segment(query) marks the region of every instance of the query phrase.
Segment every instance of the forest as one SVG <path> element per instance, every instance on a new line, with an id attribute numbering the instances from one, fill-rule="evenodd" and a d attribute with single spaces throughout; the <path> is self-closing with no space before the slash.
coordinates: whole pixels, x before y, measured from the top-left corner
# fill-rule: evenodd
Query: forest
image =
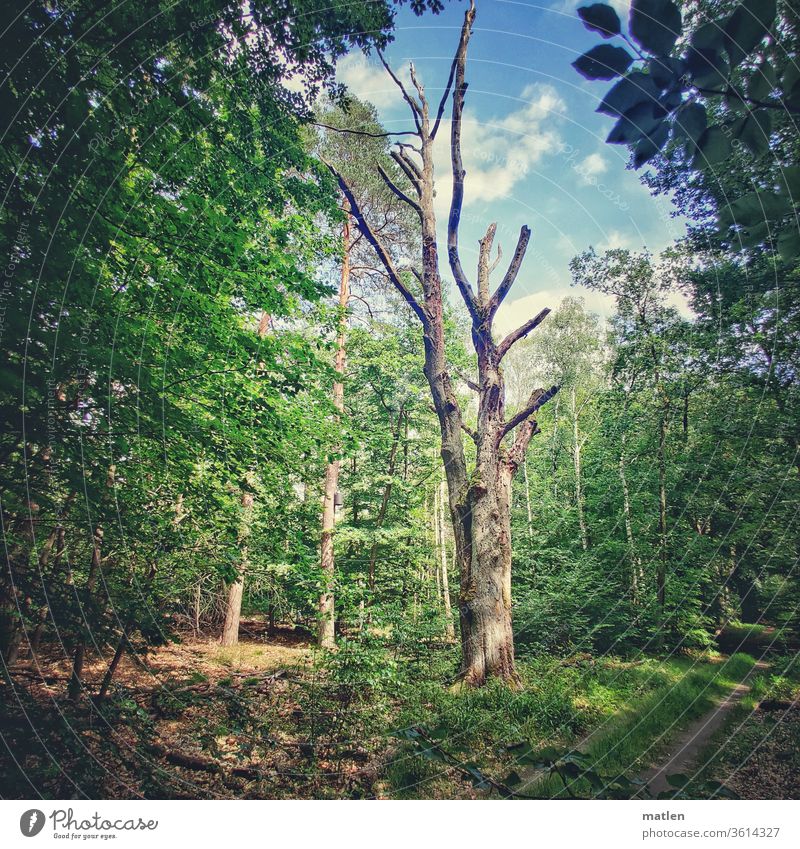
<path id="1" fill-rule="evenodd" d="M 9 0 L 1 34 L 2 206 L 0 509 L 3 546 L 0 580 L 0 799 L 97 799 L 800 799 L 799 663 L 800 343 L 800 19 L 791 0 L 632 0 L 523 11 L 495 0 L 154 0 L 139 2 Z M 588 124 L 601 179 L 636 198 L 630 210 L 572 167 L 563 142 Z M 558 255 L 547 218 L 568 179 L 592 193 L 598 236 L 585 236 L 577 197 L 566 196 Z M 502 27 L 521 36 L 519 52 L 499 48 Z M 522 67 L 533 67 L 549 87 L 523 87 Z M 535 65 L 565 32 L 571 45 Z M 372 101 L 352 80 L 378 79 Z"/>

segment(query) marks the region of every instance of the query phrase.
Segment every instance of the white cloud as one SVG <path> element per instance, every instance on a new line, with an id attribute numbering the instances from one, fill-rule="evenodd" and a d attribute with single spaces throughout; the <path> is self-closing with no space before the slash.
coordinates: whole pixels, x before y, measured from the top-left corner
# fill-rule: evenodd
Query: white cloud
<path id="1" fill-rule="evenodd" d="M 563 288 L 547 289 L 504 303 L 498 312 L 495 322 L 497 335 L 504 335 L 519 326 L 546 307 L 555 310 L 566 296 L 583 298 L 585 309 L 589 312 L 595 313 L 602 317 L 609 317 L 615 310 L 615 301 L 613 297 L 594 291 L 576 287 L 570 287 L 565 283 Z"/>
<path id="2" fill-rule="evenodd" d="M 396 86 L 386 72 L 383 67 L 358 52 L 354 52 L 346 55 L 338 61 L 336 68 L 336 81 L 345 84 L 350 91 L 359 99 L 371 102 L 379 109 L 390 109 L 402 103 L 401 96 Z"/>
<path id="3" fill-rule="evenodd" d="M 554 125 L 566 109 L 566 104 L 551 85 L 533 84 L 525 87 L 518 98 L 523 102 L 520 107 L 502 117 L 479 119 L 474 111 L 465 108 L 462 132 L 462 155 L 466 172 L 464 206 L 495 201 L 510 196 L 516 187 L 547 154 L 557 152 L 561 147 L 561 140 Z M 449 122 L 444 120 L 435 144 L 435 164 L 437 176 L 437 212 L 440 216 L 447 213 L 452 183 L 449 144 Z"/>
<path id="4" fill-rule="evenodd" d="M 593 153 L 584 158 L 576 167 L 575 169 L 583 184 L 595 184 L 593 178 L 600 174 L 605 173 L 608 169 L 608 165 L 605 159 L 598 153 Z"/>

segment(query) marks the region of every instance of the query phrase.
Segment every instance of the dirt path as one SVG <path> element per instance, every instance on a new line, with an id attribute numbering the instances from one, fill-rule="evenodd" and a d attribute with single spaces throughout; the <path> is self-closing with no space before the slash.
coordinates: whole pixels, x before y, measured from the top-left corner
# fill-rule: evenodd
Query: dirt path
<path id="1" fill-rule="evenodd" d="M 743 679 L 717 706 L 694 722 L 671 742 L 667 758 L 658 766 L 652 767 L 640 774 L 639 778 L 647 783 L 649 791 L 654 797 L 674 789 L 667 782 L 667 775 L 687 773 L 695 763 L 699 755 L 713 736 L 725 723 L 738 703 L 750 690 L 749 682 L 755 674 L 768 668 L 768 664 L 758 661 Z"/>

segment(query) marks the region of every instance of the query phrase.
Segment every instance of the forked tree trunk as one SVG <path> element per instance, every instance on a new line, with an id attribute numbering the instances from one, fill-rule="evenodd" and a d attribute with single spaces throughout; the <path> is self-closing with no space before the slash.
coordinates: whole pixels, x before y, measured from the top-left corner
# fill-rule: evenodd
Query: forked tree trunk
<path id="1" fill-rule="evenodd" d="M 324 586 L 319 598 L 318 611 L 318 646 L 329 650 L 335 647 L 335 601 L 334 597 L 335 565 L 334 555 L 335 497 L 338 487 L 340 463 L 339 458 L 327 462 L 323 498 L 320 562 Z M 347 309 L 350 296 L 349 278 L 350 274 L 350 221 L 348 213 L 343 228 L 343 253 L 339 292 L 339 318 L 335 370 L 340 376 L 344 374 L 346 362 Z M 336 380 L 333 387 L 333 404 L 340 414 L 344 409 L 344 389 L 342 380 Z"/>
<path id="2" fill-rule="evenodd" d="M 480 244 L 476 293 L 462 269 L 458 246 L 458 233 L 464 190 L 464 171 L 461 153 L 461 130 L 464 100 L 466 54 L 476 10 L 472 3 L 466 13 L 448 84 L 435 115 L 431 115 L 425 93 L 412 65 L 411 76 L 415 97 L 383 61 L 411 110 L 419 146 L 400 145 L 390 154 L 410 185 L 413 196 L 399 187 L 383 167 L 378 170 L 390 189 L 414 210 L 421 224 L 421 268 L 412 269 L 420 285 L 416 292 L 409 287 L 378 232 L 373 230 L 347 180 L 332 167 L 361 231 L 377 253 L 387 275 L 421 322 L 425 357 L 424 371 L 440 426 L 441 446 L 460 581 L 459 607 L 462 651 L 461 679 L 468 685 L 480 685 L 493 676 L 517 684 L 511 616 L 511 482 L 537 429 L 536 411 L 559 390 L 534 390 L 522 411 L 505 419 L 505 388 L 501 361 L 512 345 L 532 332 L 550 311 L 545 309 L 497 343 L 492 332 L 494 317 L 516 279 L 528 245 L 530 230 L 523 226 L 507 270 L 493 294 L 488 279 L 501 258 L 490 260 L 497 225 L 491 224 Z M 450 269 L 470 315 L 478 369 L 478 422 L 475 431 L 465 425 L 454 388 L 445 351 L 444 311 L 434 206 L 434 142 L 451 90 L 453 95 L 450 147 L 453 180 L 447 243 Z M 474 440 L 477 456 L 475 470 L 469 470 L 462 438 L 465 432 Z M 509 445 L 503 441 L 514 430 L 516 434 Z"/>

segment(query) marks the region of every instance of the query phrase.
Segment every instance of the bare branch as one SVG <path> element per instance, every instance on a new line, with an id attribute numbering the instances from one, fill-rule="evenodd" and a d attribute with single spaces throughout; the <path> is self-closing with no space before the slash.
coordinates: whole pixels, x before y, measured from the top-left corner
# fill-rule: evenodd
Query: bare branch
<path id="1" fill-rule="evenodd" d="M 551 312 L 551 308 L 543 308 L 537 315 L 530 319 L 521 326 L 507 335 L 498 346 L 498 358 L 502 359 L 511 347 L 516 342 L 525 337 L 537 327 L 547 316 Z"/>
<path id="2" fill-rule="evenodd" d="M 476 431 L 468 426 L 462 420 L 460 423 L 461 428 L 467 435 L 471 437 L 476 444 L 478 443 L 478 436 Z"/>
<path id="3" fill-rule="evenodd" d="M 503 255 L 501 246 L 498 243 L 497 250 L 497 255 L 495 259 L 489 267 L 488 273 L 489 277 L 495 271 L 501 260 Z"/>
<path id="4" fill-rule="evenodd" d="M 412 161 L 400 151 L 392 150 L 390 154 L 409 180 L 417 193 L 418 197 L 421 197 L 421 187 L 420 182 L 421 178 L 421 174 L 415 163 Z"/>
<path id="5" fill-rule="evenodd" d="M 391 282 L 404 298 L 423 324 L 427 324 L 427 314 L 403 281 L 383 243 L 373 231 L 366 219 L 351 188 L 343 176 L 329 163 L 323 159 L 322 161 L 336 178 L 342 191 L 350 205 L 351 212 L 356 219 L 359 229 L 372 246 L 384 267 Z"/>
<path id="6" fill-rule="evenodd" d="M 482 321 L 478 311 L 474 293 L 463 271 L 458 250 L 458 232 L 463 201 L 465 172 L 461 152 L 461 134 L 464 99 L 467 87 L 465 80 L 465 69 L 467 48 L 475 15 L 474 3 L 465 14 L 459 43 L 455 57 L 455 87 L 453 93 L 453 109 L 451 127 L 451 158 L 453 178 L 453 184 L 450 211 L 448 222 L 448 254 L 451 270 L 468 309 L 475 323 Z"/>
<path id="7" fill-rule="evenodd" d="M 537 389 L 532 392 L 526 405 L 520 411 L 501 427 L 499 438 L 501 440 L 512 430 L 520 424 L 528 419 L 549 400 L 556 395 L 561 386 L 554 385 L 549 390 Z"/>
<path id="8" fill-rule="evenodd" d="M 410 65 L 410 77 L 419 97 L 420 103 L 422 107 L 422 116 L 424 120 L 428 115 L 428 104 L 426 96 L 425 97 L 424 87 L 417 77 L 415 68 L 413 62 Z"/>
<path id="9" fill-rule="evenodd" d="M 491 299 L 490 310 L 490 315 L 494 315 L 513 285 L 516 279 L 527 249 L 531 233 L 530 229 L 527 226 L 523 225 L 520 232 L 514 254 L 504 277 Z"/>
<path id="10" fill-rule="evenodd" d="M 410 107 L 416 128 L 416 135 L 421 135 L 421 126 L 422 110 L 420 106 L 409 94 L 403 83 L 393 71 L 383 55 L 381 49 L 376 49 L 377 54 L 386 71 L 397 86 Z"/>
<path id="11" fill-rule="evenodd" d="M 463 373 L 459 369 L 456 372 L 459 378 L 466 384 L 468 388 L 475 392 L 480 392 L 480 388 L 478 384 Z"/>
<path id="12" fill-rule="evenodd" d="M 342 134 L 347 134 L 363 136 L 374 138 L 386 138 L 395 136 L 418 135 L 417 131 L 396 131 L 374 132 L 352 129 L 341 128 L 320 122 L 310 122 L 315 126 Z"/>
<path id="13" fill-rule="evenodd" d="M 433 127 L 430 133 L 430 138 L 432 142 L 435 138 L 442 119 L 448 97 L 449 97 L 456 71 L 457 61 L 457 54 L 453 60 L 447 82 L 441 99 L 439 105 Z"/>
<path id="14" fill-rule="evenodd" d="M 413 209 L 422 220 L 422 211 L 421 207 L 395 184 L 382 166 L 378 163 L 377 167 L 380 175 L 384 182 L 393 193 Z"/>
<path id="15" fill-rule="evenodd" d="M 490 298 L 489 293 L 489 260 L 497 226 L 495 222 L 488 226 L 486 234 L 479 242 L 478 279 L 478 297 L 481 305 L 488 306 Z"/>

